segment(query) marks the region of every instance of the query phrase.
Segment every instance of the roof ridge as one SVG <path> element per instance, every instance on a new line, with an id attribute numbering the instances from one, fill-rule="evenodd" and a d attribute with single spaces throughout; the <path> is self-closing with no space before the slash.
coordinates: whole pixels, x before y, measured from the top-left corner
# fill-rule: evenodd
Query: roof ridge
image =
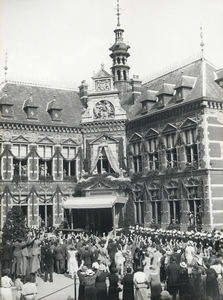
<path id="1" fill-rule="evenodd" d="M 78 91 L 78 88 L 76 87 L 62 86 L 51 84 L 47 84 L 31 82 L 28 82 L 20 80 L 8 80 L 5 82 L 0 83 L 0 89 L 1 87 L 7 84 L 16 84 L 29 86 L 38 87 L 49 88 L 54 89 L 67 90 Z"/>
<path id="2" fill-rule="evenodd" d="M 147 83 L 159 78 L 160 77 L 162 77 L 172 72 L 188 65 L 201 59 L 202 59 L 200 51 L 199 53 L 196 53 L 188 58 L 185 59 L 180 62 L 176 62 L 175 64 L 170 65 L 170 66 L 163 69 L 161 69 L 148 76 L 143 79 L 143 85 L 147 84 Z"/>

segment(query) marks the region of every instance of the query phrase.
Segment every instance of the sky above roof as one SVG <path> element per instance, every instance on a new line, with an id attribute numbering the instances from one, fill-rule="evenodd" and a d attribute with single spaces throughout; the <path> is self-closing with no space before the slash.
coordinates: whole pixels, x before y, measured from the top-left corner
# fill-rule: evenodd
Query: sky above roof
<path id="1" fill-rule="evenodd" d="M 87 80 L 90 86 L 93 73 L 98 71 L 103 63 L 106 71 L 110 71 L 111 61 L 109 48 L 115 41 L 114 29 L 117 25 L 116 9 L 117 5 L 117 0 L 0 0 L 0 83 L 4 80 L 5 51 L 7 53 L 8 79 L 66 86 L 78 87 L 82 80 Z M 124 41 L 130 45 L 128 63 L 130 67 L 130 78 L 137 74 L 142 79 L 156 72 L 187 60 L 201 52 L 200 28 L 202 25 L 205 58 L 219 68 L 223 68 L 223 57 L 222 53 L 223 45 L 222 31 L 223 25 L 223 0 L 217 0 L 136 0 L 119 0 L 121 28 L 125 29 L 124 36 Z"/>

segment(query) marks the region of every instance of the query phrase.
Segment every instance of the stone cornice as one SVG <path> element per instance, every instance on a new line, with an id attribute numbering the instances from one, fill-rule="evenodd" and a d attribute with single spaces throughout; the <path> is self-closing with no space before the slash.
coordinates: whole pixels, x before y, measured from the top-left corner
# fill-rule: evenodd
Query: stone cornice
<path id="1" fill-rule="evenodd" d="M 0 127 L 3 131 L 4 129 L 13 130 L 22 130 L 35 131 L 48 132 L 67 133 L 82 133 L 82 128 L 81 126 L 71 127 L 61 126 L 43 125 L 28 124 L 8 122 L 2 122 L 0 123 Z"/>
<path id="2" fill-rule="evenodd" d="M 84 133 L 96 132 L 105 131 L 110 131 L 108 132 L 115 131 L 121 131 L 125 130 L 126 120 L 115 120 L 105 121 L 101 120 L 103 121 L 91 122 L 83 124 L 83 129 Z"/>

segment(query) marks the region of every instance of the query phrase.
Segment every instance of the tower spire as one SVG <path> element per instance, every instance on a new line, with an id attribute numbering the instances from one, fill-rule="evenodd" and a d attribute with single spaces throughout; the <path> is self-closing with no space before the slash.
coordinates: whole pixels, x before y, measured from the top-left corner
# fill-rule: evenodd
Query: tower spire
<path id="1" fill-rule="evenodd" d="M 120 24 L 120 14 L 121 16 L 120 11 L 119 4 L 119 0 L 117 0 L 117 10 L 116 8 L 117 12 L 117 15 L 116 13 L 117 17 L 117 25 L 119 28 Z"/>
<path id="2" fill-rule="evenodd" d="M 200 44 L 201 48 L 201 54 L 203 60 L 204 58 L 204 46 L 203 37 L 203 33 L 202 26 L 200 26 L 200 36 L 201 40 Z"/>
<path id="3" fill-rule="evenodd" d="M 7 65 L 7 51 L 6 49 L 5 60 L 5 68 L 4 66 L 5 74 L 5 82 L 7 82 L 7 72 L 8 68 Z"/>

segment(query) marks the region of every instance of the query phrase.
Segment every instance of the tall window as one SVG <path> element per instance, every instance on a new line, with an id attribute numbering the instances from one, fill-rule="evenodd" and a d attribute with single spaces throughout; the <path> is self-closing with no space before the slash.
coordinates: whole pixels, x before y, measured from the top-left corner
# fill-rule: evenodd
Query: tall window
<path id="1" fill-rule="evenodd" d="M 44 145 L 40 145 L 38 148 L 38 153 L 41 158 L 39 160 L 39 176 L 42 177 L 48 176 L 52 176 L 52 159 L 49 158 L 52 158 L 52 154 L 53 148 L 52 146 Z"/>
<path id="2" fill-rule="evenodd" d="M 27 159 L 23 160 L 19 160 L 22 158 L 24 158 L 27 156 L 28 150 L 28 145 L 20 144 L 13 144 L 12 147 L 12 152 L 15 157 L 14 159 L 13 157 L 13 175 L 16 176 L 27 176 Z"/>
<path id="3" fill-rule="evenodd" d="M 176 166 L 177 166 L 177 149 L 175 148 L 176 134 L 174 133 L 170 133 L 172 134 L 167 134 L 165 137 L 166 151 L 166 164 L 167 168 L 172 168 Z"/>
<path id="4" fill-rule="evenodd" d="M 144 222 L 144 206 L 143 193 L 140 192 L 142 191 L 135 191 L 136 198 L 135 199 L 135 219 L 136 223 L 141 224 L 145 223 Z"/>
<path id="5" fill-rule="evenodd" d="M 97 172 L 100 173 L 100 174 L 105 172 L 110 173 L 115 173 L 115 172 L 111 166 L 109 162 L 108 158 L 105 152 L 104 148 L 103 148 L 100 154 L 97 164 Z"/>
<path id="6" fill-rule="evenodd" d="M 157 137 L 155 137 L 148 140 L 148 149 L 149 155 L 148 153 L 149 163 L 149 169 L 152 170 L 158 170 L 159 168 L 158 158 L 158 154 L 157 147 L 158 141 Z"/>
<path id="7" fill-rule="evenodd" d="M 169 201 L 169 212 L 170 224 L 175 223 L 179 224 L 180 222 L 180 201 L 178 200 L 174 201 Z"/>
<path id="8" fill-rule="evenodd" d="M 67 176 L 76 176 L 76 160 L 71 160 L 75 158 L 76 154 L 76 147 L 72 147 L 66 146 L 67 147 L 63 147 L 62 152 L 63 155 L 66 159 L 63 160 L 63 171 L 64 177 Z"/>
<path id="9" fill-rule="evenodd" d="M 159 198 L 159 189 L 157 189 L 153 188 L 155 189 L 150 189 L 151 197 L 152 198 L 151 203 L 152 222 L 157 223 L 161 223 L 161 202 Z"/>
<path id="10" fill-rule="evenodd" d="M 141 147 L 140 149 L 141 143 L 139 142 L 132 144 L 133 148 L 133 158 L 134 172 L 142 172 L 142 162 Z"/>
<path id="11" fill-rule="evenodd" d="M 188 201 L 189 207 L 188 206 L 189 211 L 188 214 L 189 224 L 192 225 L 198 225 L 202 224 L 201 207 L 201 200 L 199 199 L 192 199 Z"/>
<path id="12" fill-rule="evenodd" d="M 196 142 L 196 128 L 194 128 L 192 129 L 186 130 L 185 133 L 186 146 L 185 147 L 186 155 L 186 159 L 187 163 L 196 164 L 198 163 L 198 150 Z"/>

